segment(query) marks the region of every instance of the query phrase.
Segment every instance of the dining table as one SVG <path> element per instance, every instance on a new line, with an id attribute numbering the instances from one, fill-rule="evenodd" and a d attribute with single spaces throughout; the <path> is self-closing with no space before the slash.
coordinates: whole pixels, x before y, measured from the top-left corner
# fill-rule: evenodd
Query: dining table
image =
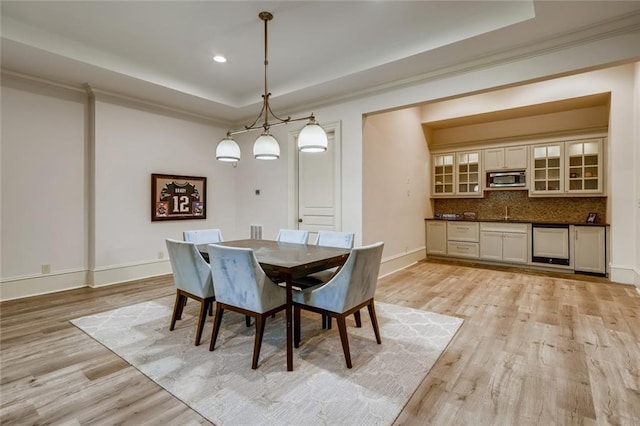
<path id="1" fill-rule="evenodd" d="M 251 239 L 238 240 L 215 243 L 224 246 L 253 249 L 257 260 L 269 278 L 276 282 L 282 282 L 286 284 L 286 345 L 287 371 L 293 371 L 293 308 L 292 297 L 294 289 L 293 284 L 295 279 L 320 271 L 343 265 L 346 261 L 351 251 L 350 249 L 304 244 L 280 242 L 271 240 Z M 208 253 L 207 244 L 199 244 L 198 248 L 204 258 L 208 260 Z"/>

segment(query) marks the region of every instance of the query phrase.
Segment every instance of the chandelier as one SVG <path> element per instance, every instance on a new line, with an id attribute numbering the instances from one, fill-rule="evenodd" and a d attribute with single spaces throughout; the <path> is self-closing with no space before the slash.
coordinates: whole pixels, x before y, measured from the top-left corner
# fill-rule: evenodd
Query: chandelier
<path id="1" fill-rule="evenodd" d="M 244 126 L 244 129 L 236 131 L 228 131 L 226 135 L 218 144 L 216 150 L 216 159 L 220 161 L 235 162 L 240 160 L 241 155 L 239 146 L 232 136 L 236 134 L 262 129 L 262 133 L 256 140 L 253 147 L 254 158 L 262 160 L 269 160 L 278 159 L 280 155 L 280 148 L 278 142 L 270 133 L 270 127 L 297 121 L 308 120 L 310 121 L 303 127 L 298 136 L 298 149 L 302 152 L 322 152 L 327 150 L 328 141 L 325 131 L 315 120 L 313 113 L 309 116 L 297 118 L 281 118 L 274 114 L 269 104 L 269 99 L 272 94 L 268 92 L 267 79 L 267 73 L 268 61 L 267 56 L 268 50 L 267 23 L 274 18 L 270 12 L 261 12 L 258 16 L 264 23 L 264 92 L 262 96 L 262 108 L 258 116 L 252 124 Z M 263 118 L 262 124 L 257 123 Z M 273 121 L 268 120 L 270 115 Z"/>

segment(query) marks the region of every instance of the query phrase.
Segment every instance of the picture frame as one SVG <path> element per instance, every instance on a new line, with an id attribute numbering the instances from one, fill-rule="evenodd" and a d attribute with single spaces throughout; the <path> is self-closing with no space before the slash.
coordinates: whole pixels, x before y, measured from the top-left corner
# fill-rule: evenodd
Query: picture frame
<path id="1" fill-rule="evenodd" d="M 207 206 L 206 195 L 206 177 L 202 177 L 159 174 L 153 173 L 151 176 L 151 221 L 179 220 L 192 219 L 206 219 Z"/>
<path id="2" fill-rule="evenodd" d="M 596 223 L 597 219 L 597 213 L 593 212 L 589 212 L 586 221 L 586 223 Z"/>

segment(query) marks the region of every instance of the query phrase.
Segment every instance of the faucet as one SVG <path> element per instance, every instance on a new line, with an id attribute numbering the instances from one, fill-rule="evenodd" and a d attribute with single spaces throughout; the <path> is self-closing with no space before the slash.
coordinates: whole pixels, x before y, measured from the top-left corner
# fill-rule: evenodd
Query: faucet
<path id="1" fill-rule="evenodd" d="M 508 220 L 511 219 L 509 215 L 509 211 L 508 206 L 505 206 L 505 214 L 503 218 L 504 220 Z"/>

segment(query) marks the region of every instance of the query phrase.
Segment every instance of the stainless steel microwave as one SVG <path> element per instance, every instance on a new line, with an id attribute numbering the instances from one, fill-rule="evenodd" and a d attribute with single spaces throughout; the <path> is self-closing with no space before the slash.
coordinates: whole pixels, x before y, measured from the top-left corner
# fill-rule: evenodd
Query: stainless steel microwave
<path id="1" fill-rule="evenodd" d="M 487 172 L 487 188 L 501 188 L 522 187 L 526 187 L 526 172 L 523 170 L 517 170 L 519 171 L 497 172 Z"/>

